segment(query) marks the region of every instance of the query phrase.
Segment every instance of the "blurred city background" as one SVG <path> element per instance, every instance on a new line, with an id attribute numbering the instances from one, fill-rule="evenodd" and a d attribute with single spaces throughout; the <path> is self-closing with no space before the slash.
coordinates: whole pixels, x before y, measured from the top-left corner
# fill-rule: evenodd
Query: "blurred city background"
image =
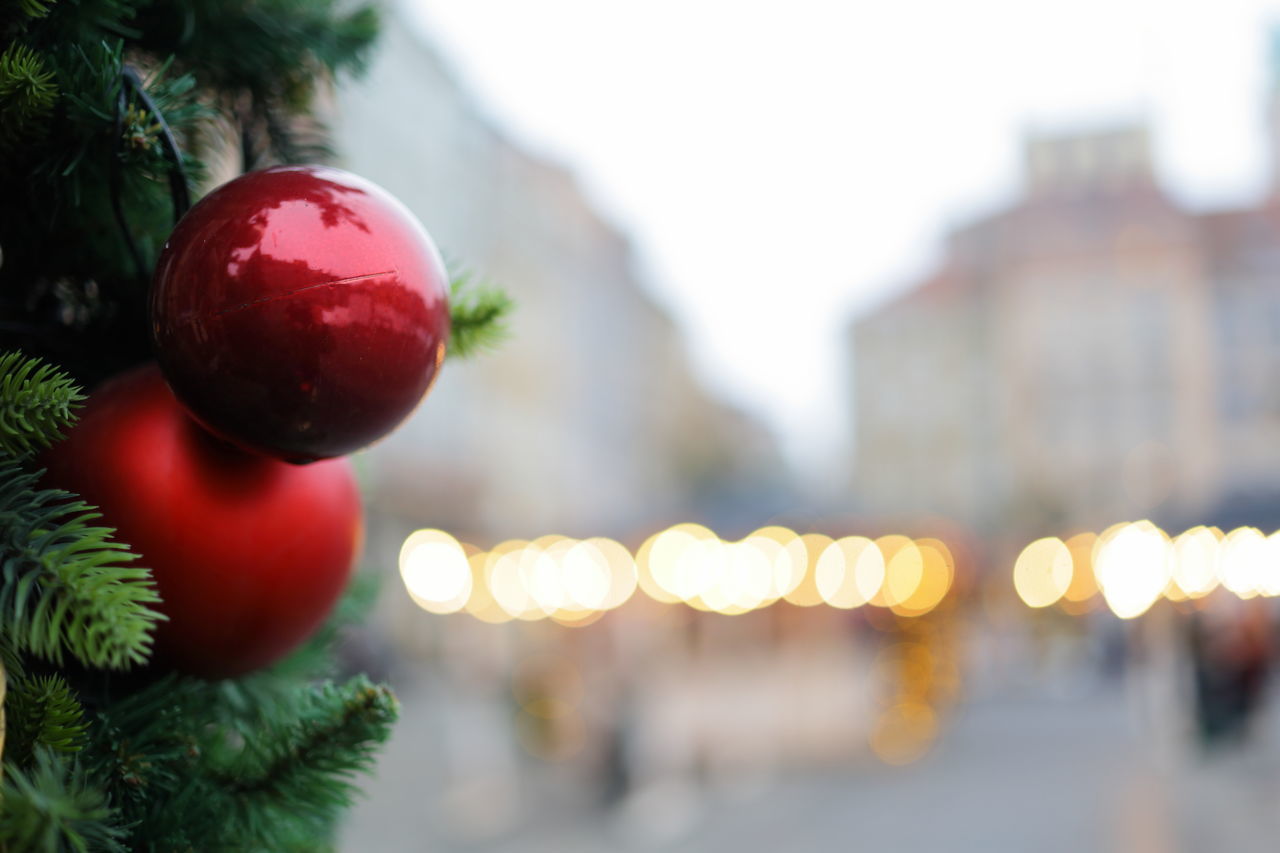
<path id="1" fill-rule="evenodd" d="M 337 94 L 332 117 L 343 165 L 389 188 L 423 219 L 455 272 L 498 284 L 517 302 L 507 341 L 494 354 L 448 366 L 409 424 L 358 460 L 368 500 L 365 573 L 382 579 L 372 618 L 347 644 L 353 663 L 393 680 L 404 715 L 344 833 L 344 849 L 460 851 L 737 850 L 1266 850 L 1280 833 L 1280 712 L 1269 676 L 1280 565 L 1280 351 L 1280 4 L 934 4 L 837 12 L 839 4 L 388 2 L 384 39 L 365 80 Z"/>

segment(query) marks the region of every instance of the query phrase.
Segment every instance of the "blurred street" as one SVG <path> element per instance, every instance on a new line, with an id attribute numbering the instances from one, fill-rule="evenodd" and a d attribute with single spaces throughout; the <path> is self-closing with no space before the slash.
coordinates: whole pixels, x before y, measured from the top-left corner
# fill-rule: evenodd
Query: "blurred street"
<path id="1" fill-rule="evenodd" d="M 378 767 L 376 780 L 345 826 L 346 851 L 506 851 L 522 853 L 592 851 L 832 851 L 858 848 L 903 851 L 1126 851 L 1130 853 L 1272 850 L 1280 831 L 1280 751 L 1277 747 L 1280 718 L 1271 710 L 1246 748 L 1229 747 L 1207 755 L 1164 733 L 1173 722 L 1137 712 L 1133 689 L 1094 682 L 1067 691 L 1040 686 L 994 689 L 959 706 L 931 754 L 906 767 L 889 767 L 870 758 L 859 764 L 762 778 L 735 778 L 696 786 L 687 782 L 639 791 L 607 811 L 575 802 L 553 764 L 525 765 L 518 790 L 481 789 L 449 795 L 441 788 L 448 747 L 442 740 L 441 715 L 464 713 L 434 706 L 430 683 L 401 688 L 405 715 Z M 486 804 L 493 824 L 485 828 Z"/>
<path id="2" fill-rule="evenodd" d="M 383 576 L 383 596 L 365 630 L 369 669 L 392 673 L 404 715 L 342 834 L 347 851 L 566 853 L 606 851 L 1113 851 L 1163 853 L 1275 850 L 1280 822 L 1280 716 L 1271 683 L 1280 633 L 1280 35 L 1259 12 L 1152 8 L 1131 18 L 1067 3 L 1056 17 L 1001 15 L 1000 39 L 979 11 L 955 9 L 942 41 L 899 69 L 901 35 L 919 26 L 889 9 L 806 14 L 695 3 L 679 13 L 577 10 L 594 25 L 528 36 L 552 19 L 513 3 L 388 2 L 393 27 L 365 82 L 338 95 L 337 141 L 347 166 L 394 191 L 463 267 L 509 291 L 519 306 L 502 349 L 486 359 L 449 365 L 421 413 L 359 461 L 369 510 L 365 568 Z M 1240 109 L 1190 121 L 1254 140 L 1253 178 L 1200 194 L 1170 153 L 1187 142 L 1159 104 L 1183 72 L 1179 88 Z M 868 32 L 893 50 L 893 79 L 839 65 Z M 695 32 L 700 11 L 716 39 L 713 64 Z M 1054 58 L 1068 44 L 1090 45 L 1090 63 Z M 1231 56 L 1249 76 L 1213 81 Z M 1219 166 L 1244 159 L 1196 142 Z M 1133 60 L 1154 76 L 1143 85 L 1125 74 Z M 902 263 L 878 264 L 875 253 L 896 245 Z M 711 355 L 736 338 L 727 371 Z M 665 59 L 654 69 L 645 26 Z M 531 137 L 527 114 L 549 119 Z"/>

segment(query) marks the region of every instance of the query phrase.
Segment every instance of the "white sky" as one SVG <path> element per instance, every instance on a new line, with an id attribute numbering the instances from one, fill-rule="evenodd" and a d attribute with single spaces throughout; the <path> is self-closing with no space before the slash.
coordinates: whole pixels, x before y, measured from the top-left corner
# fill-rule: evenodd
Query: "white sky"
<path id="1" fill-rule="evenodd" d="M 935 0 L 857 3 L 846 0 L 407 0 L 491 116 L 529 147 L 571 167 L 604 212 L 635 236 L 656 293 L 679 317 L 704 378 L 778 427 L 799 459 L 818 464 L 842 432 L 840 333 L 853 314 L 930 267 L 947 227 L 1008 200 L 1018 190 L 1019 138 L 1029 129 L 1069 128 L 1140 116 L 1153 124 L 1158 169 L 1173 192 L 1196 206 L 1237 203 L 1259 192 L 1265 175 L 1263 121 L 1268 25 L 1280 20 L 1280 0 L 1066 0 Z"/>

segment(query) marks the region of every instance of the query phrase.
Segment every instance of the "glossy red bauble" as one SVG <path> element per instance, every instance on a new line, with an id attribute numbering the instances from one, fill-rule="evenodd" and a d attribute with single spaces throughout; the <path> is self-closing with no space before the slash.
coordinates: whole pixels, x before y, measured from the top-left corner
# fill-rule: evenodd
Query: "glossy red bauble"
<path id="1" fill-rule="evenodd" d="M 47 484 L 76 492 L 101 509 L 104 524 L 118 529 L 117 538 L 130 544 L 153 573 L 169 620 L 160 624 L 156 639 L 157 664 L 209 678 L 237 676 L 278 660 L 311 635 L 328 615 L 346 584 L 361 542 L 362 526 L 359 497 L 348 460 L 332 460 L 301 467 L 237 449 L 209 435 L 184 413 L 153 364 L 112 378 L 93 393 L 68 437 L 47 454 Z"/>
<path id="2" fill-rule="evenodd" d="M 150 300 L 153 336 L 160 365 L 183 406 L 210 430 L 240 446 L 297 463 L 347 454 L 382 438 L 411 413 L 429 389 L 443 359 L 449 328 L 446 273 L 429 235 L 405 207 L 378 186 L 341 170 L 314 166 L 286 166 L 248 173 L 218 188 L 190 210 L 174 230 L 159 259 Z"/>

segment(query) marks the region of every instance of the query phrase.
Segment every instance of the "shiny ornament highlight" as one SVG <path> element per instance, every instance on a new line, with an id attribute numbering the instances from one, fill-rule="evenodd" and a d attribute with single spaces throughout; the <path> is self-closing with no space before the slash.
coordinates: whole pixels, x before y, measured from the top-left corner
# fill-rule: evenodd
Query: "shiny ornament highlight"
<path id="1" fill-rule="evenodd" d="M 157 358 L 179 401 L 209 430 L 244 448 L 298 463 L 338 456 L 363 448 L 390 432 L 408 416 L 427 393 L 444 358 L 449 328 L 448 277 L 431 238 L 409 210 L 379 186 L 341 170 L 316 166 L 282 166 L 245 174 L 214 191 L 189 211 L 174 230 L 158 261 L 151 297 L 152 329 Z"/>

